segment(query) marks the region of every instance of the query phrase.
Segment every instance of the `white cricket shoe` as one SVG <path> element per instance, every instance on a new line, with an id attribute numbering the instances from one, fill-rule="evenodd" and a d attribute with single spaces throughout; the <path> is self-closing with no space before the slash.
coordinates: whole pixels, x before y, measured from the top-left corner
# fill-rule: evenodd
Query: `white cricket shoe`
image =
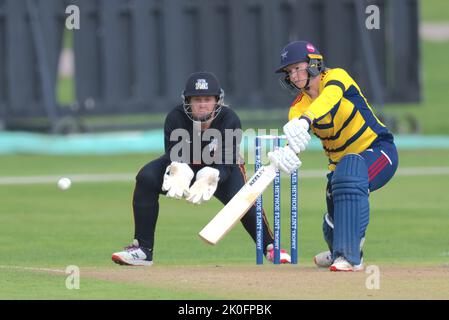
<path id="1" fill-rule="evenodd" d="M 338 272 L 341 271 L 345 272 L 360 271 L 364 269 L 363 262 L 363 257 L 361 260 L 360 264 L 356 265 L 353 265 L 343 257 L 341 256 L 337 258 L 336 258 L 332 265 L 329 268 L 330 271 Z"/>
<path id="2" fill-rule="evenodd" d="M 152 257 L 152 251 L 149 249 L 140 247 L 137 239 L 135 239 L 131 246 L 125 247 L 124 251 L 114 253 L 112 256 L 112 260 L 116 263 L 121 265 L 136 266 L 150 266 L 153 264 Z"/>
<path id="3" fill-rule="evenodd" d="M 317 267 L 325 268 L 329 268 L 333 263 L 332 253 L 329 251 L 325 251 L 318 254 L 314 256 L 314 262 Z M 365 241 L 365 237 L 364 236 L 361 240 L 360 244 L 361 256 L 362 257 L 361 261 L 363 262 L 363 253 L 362 249 Z"/>
<path id="4" fill-rule="evenodd" d="M 333 260 L 332 257 L 332 253 L 329 251 L 325 251 L 315 255 L 314 259 L 313 259 L 316 266 L 322 268 L 329 268 L 332 264 Z"/>
<path id="5" fill-rule="evenodd" d="M 281 249 L 280 252 L 280 263 L 283 264 L 287 264 L 291 263 L 291 258 L 290 256 L 285 249 Z M 267 251 L 266 256 L 267 260 L 273 263 L 274 263 L 274 248 L 273 244 L 269 244 L 267 247 Z"/>

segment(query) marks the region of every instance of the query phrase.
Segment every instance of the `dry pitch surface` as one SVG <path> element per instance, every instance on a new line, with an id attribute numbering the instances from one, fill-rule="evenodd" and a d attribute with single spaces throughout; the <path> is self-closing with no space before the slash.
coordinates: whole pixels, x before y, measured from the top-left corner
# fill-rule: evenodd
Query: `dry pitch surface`
<path id="1" fill-rule="evenodd" d="M 449 266 L 445 265 L 437 267 L 406 267 L 379 265 L 380 276 L 378 282 L 373 278 L 374 274 L 365 272 L 345 273 L 335 273 L 313 267 L 289 266 L 249 266 L 245 267 L 239 266 L 153 266 L 148 268 L 132 267 L 89 268 L 81 270 L 82 276 L 95 279 L 141 285 L 178 291 L 188 290 L 204 294 L 204 298 L 220 296 L 226 299 L 290 299 L 294 300 L 303 299 L 449 299 Z M 378 284 L 379 288 L 373 288 Z"/>

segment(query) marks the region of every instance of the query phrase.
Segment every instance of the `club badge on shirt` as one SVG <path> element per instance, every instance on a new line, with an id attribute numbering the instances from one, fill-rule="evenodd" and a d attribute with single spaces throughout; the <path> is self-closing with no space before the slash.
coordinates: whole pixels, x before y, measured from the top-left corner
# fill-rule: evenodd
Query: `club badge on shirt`
<path id="1" fill-rule="evenodd" d="M 218 144 L 218 140 L 214 137 L 208 145 L 209 151 L 211 153 L 216 151 L 217 149 Z"/>

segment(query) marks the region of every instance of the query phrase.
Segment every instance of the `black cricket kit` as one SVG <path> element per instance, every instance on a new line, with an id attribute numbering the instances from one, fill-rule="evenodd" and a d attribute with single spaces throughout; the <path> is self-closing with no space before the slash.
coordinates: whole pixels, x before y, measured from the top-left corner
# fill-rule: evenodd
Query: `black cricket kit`
<path id="1" fill-rule="evenodd" d="M 139 172 L 136 177 L 136 182 L 133 197 L 133 206 L 135 226 L 135 237 L 141 246 L 153 250 L 155 229 L 159 212 L 159 194 L 166 194 L 162 190 L 163 180 L 166 168 L 173 161 L 188 163 L 194 173 L 207 166 L 218 169 L 220 173 L 220 179 L 214 196 L 225 205 L 243 186 L 246 182 L 246 176 L 243 161 L 238 153 L 242 135 L 240 119 L 234 111 L 228 107 L 223 106 L 218 114 L 212 121 L 208 129 L 201 131 L 199 121 L 195 124 L 187 115 L 182 105 L 178 105 L 166 117 L 164 127 L 164 135 L 165 153 L 160 157 L 146 164 Z M 241 220 L 244 227 L 255 243 L 256 237 L 256 209 L 254 205 Z M 273 234 L 269 228 L 264 212 L 263 216 L 264 248 L 273 241 Z M 210 218 L 212 219 L 217 212 L 212 212 Z M 195 181 L 193 177 L 191 186 Z M 208 206 L 207 202 L 202 204 Z M 203 226 L 198 226 L 199 230 Z"/>

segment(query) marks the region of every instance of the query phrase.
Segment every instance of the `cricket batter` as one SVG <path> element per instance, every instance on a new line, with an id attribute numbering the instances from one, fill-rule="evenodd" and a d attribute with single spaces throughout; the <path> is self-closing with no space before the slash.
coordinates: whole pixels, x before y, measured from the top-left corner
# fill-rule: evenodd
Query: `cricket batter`
<path id="1" fill-rule="evenodd" d="M 193 204 L 200 204 L 209 200 L 213 195 L 225 205 L 246 183 L 245 170 L 239 155 L 241 136 L 233 136 L 229 142 L 226 130 L 241 130 L 241 122 L 235 112 L 223 104 L 224 92 L 214 74 L 207 72 L 198 72 L 192 74 L 187 80 L 182 97 L 182 103 L 169 112 L 164 122 L 165 152 L 161 157 L 146 164 L 137 174 L 133 198 L 133 208 L 135 229 L 134 242 L 123 251 L 112 254 L 112 260 L 120 265 L 150 266 L 153 262 L 155 230 L 159 211 L 159 194 L 165 194 L 168 198 L 183 199 Z M 264 254 L 269 261 L 274 261 L 273 236 L 263 213 Z M 290 148 L 280 148 L 274 152 L 273 156 L 292 167 L 299 167 L 300 161 Z M 256 242 L 256 210 L 254 204 L 241 221 L 247 232 Z M 286 251 L 281 250 L 281 263 L 290 263 L 290 257 Z M 222 140 L 216 137 L 218 132 Z"/>
<path id="2" fill-rule="evenodd" d="M 369 197 L 370 193 L 384 186 L 394 175 L 398 165 L 398 156 L 393 136 L 375 115 L 358 85 L 343 68 L 325 68 L 322 56 L 312 43 L 305 41 L 296 41 L 285 46 L 281 53 L 281 62 L 276 72 L 285 74 L 282 80 L 286 86 L 299 92 L 289 111 L 289 121 L 283 128 L 290 146 L 297 154 L 305 149 L 310 139 L 309 131 L 320 139 L 325 153 L 329 160 L 326 194 L 327 210 L 323 220 L 323 234 L 330 251 L 320 253 L 313 259 L 318 267 L 328 267 L 332 271 L 355 271 L 363 269 L 362 247 L 365 239 L 365 234 L 369 221 Z"/>

